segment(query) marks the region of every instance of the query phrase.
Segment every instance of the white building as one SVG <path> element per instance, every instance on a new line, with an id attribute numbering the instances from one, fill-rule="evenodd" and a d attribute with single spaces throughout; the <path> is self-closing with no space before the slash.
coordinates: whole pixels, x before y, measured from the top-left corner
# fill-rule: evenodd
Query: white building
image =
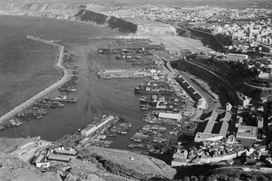
<path id="1" fill-rule="evenodd" d="M 227 60 L 234 61 L 238 61 L 247 60 L 248 59 L 248 55 L 244 54 L 236 54 L 228 53 L 230 54 L 226 54 L 225 56 Z"/>
<path id="2" fill-rule="evenodd" d="M 114 116 L 110 115 L 106 117 L 104 117 L 101 121 L 101 122 L 96 125 L 92 124 L 87 125 L 87 127 L 85 127 L 85 128 L 81 130 L 81 135 L 86 136 L 87 136 L 93 133 L 108 123 L 114 119 Z"/>
<path id="3" fill-rule="evenodd" d="M 166 119 L 170 119 L 178 121 L 180 121 L 182 117 L 180 113 L 168 113 L 160 112 L 158 116 L 160 118 Z"/>
<path id="4" fill-rule="evenodd" d="M 200 109 L 206 109 L 207 107 L 207 103 L 206 99 L 202 97 L 197 103 L 197 108 Z"/>

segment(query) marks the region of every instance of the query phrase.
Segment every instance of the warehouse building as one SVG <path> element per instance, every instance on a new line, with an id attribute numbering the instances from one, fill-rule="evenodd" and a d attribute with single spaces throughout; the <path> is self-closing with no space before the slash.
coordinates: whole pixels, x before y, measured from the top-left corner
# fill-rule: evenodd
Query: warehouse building
<path id="1" fill-rule="evenodd" d="M 222 118 L 218 118 L 222 115 L 219 116 L 218 112 L 214 111 L 213 111 L 209 117 L 205 118 L 202 125 L 205 125 L 203 126 L 204 128 L 203 129 L 198 131 L 195 136 L 195 142 L 208 141 L 214 141 L 219 140 L 227 136 L 229 126 L 229 122 L 231 119 L 231 113 L 227 112 L 225 112 Z"/>
<path id="2" fill-rule="evenodd" d="M 197 102 L 196 107 L 199 109 L 206 109 L 207 107 L 207 100 L 198 93 L 186 80 L 181 77 L 183 76 L 179 76 L 178 81 L 182 88 L 188 93 L 190 97 L 192 97 L 193 100 Z"/>
<path id="3" fill-rule="evenodd" d="M 87 125 L 84 129 L 81 130 L 81 135 L 84 136 L 88 136 L 93 133 L 97 131 L 104 126 L 114 120 L 114 116 L 110 115 L 108 116 L 104 116 L 100 122 L 96 124 L 91 124 Z"/>

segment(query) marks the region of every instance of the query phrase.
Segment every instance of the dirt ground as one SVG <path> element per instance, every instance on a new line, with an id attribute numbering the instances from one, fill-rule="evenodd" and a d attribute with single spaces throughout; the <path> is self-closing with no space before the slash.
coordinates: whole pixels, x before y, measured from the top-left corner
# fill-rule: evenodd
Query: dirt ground
<path id="1" fill-rule="evenodd" d="M 167 165 L 166 164 L 166 163 L 160 160 L 147 156 L 146 156 L 132 152 L 121 150 L 111 149 L 107 149 L 99 147 L 89 147 L 88 149 L 91 154 L 95 153 L 96 154 L 113 163 L 125 166 L 125 168 L 133 170 L 145 175 L 149 175 L 163 177 L 171 179 L 173 178 L 176 172 L 176 170 Z"/>

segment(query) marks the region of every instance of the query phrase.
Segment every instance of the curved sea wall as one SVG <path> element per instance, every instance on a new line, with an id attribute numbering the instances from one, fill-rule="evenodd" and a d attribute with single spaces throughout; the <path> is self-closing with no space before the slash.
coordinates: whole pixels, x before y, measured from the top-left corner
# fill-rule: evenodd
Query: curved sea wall
<path id="1" fill-rule="evenodd" d="M 109 28 L 117 30 L 124 33 L 132 33 L 134 34 L 137 30 L 137 25 L 133 23 L 126 21 L 122 19 L 111 16 L 107 16 L 103 14 L 99 13 L 89 10 L 82 9 L 75 15 L 74 16 L 75 19 L 81 21 L 90 22 L 94 23 L 98 25 L 109 27 Z"/>

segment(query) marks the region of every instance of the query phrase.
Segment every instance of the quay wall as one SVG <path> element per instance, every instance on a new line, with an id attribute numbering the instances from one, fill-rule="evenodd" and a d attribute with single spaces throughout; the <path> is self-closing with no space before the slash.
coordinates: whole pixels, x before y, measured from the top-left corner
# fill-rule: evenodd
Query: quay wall
<path id="1" fill-rule="evenodd" d="M 50 41 L 44 40 L 32 36 L 28 36 L 26 37 L 35 41 L 39 41 L 43 43 L 49 44 L 55 46 L 57 46 L 59 49 L 59 54 L 56 65 L 59 69 L 61 69 L 63 75 L 62 76 L 57 82 L 35 95 L 31 98 L 26 101 L 15 107 L 11 110 L 0 117 L 0 124 L 2 124 L 3 123 L 17 114 L 21 112 L 25 109 L 30 106 L 38 100 L 42 98 L 47 94 L 58 87 L 64 84 L 68 79 L 71 75 L 68 75 L 68 71 L 66 69 L 63 65 L 64 46 L 62 46 L 58 44 L 56 44 Z"/>

